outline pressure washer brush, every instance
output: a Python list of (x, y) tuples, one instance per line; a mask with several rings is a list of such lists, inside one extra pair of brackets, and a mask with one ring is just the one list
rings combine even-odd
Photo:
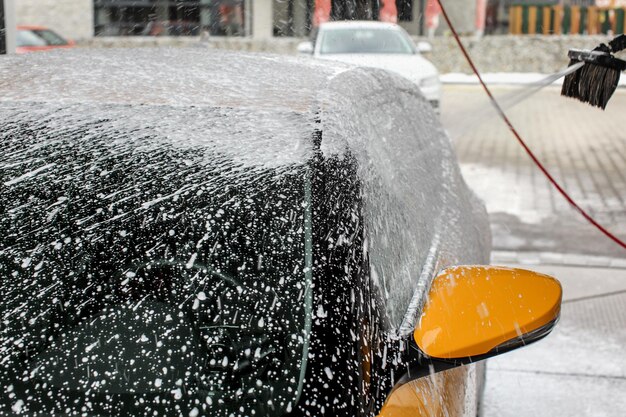
[(565, 77), (562, 88), (561, 95), (574, 98), (600, 108), (604, 109), (618, 85), (621, 71), (626, 70), (626, 61), (617, 58), (612, 54), (626, 49), (626, 36), (622, 34), (610, 41), (608, 45), (602, 44), (592, 50), (570, 49), (568, 53), (570, 60), (569, 67), (577, 66), (577, 69)]

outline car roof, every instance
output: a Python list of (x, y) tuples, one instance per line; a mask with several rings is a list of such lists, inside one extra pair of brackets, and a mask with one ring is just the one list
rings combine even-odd
[(343, 64), (314, 61), (304, 58), (214, 50), (198, 47), (191, 48), (84, 49), (66, 50), (36, 55), (8, 56), (0, 60), (0, 100), (50, 102), (140, 104), (250, 108), (306, 112), (314, 107), (317, 94), (335, 75), (350, 68)]
[(311, 156), (314, 133), (318, 128), (319, 112), (318, 98), (333, 78), (351, 68), (347, 65), (264, 54), (227, 52), (197, 47), (186, 48), (84, 49), (25, 56), (10, 55), (0, 60), (0, 129), (14, 117), (25, 118), (31, 126), (43, 126), (37, 120), (55, 120), (56, 125), (100, 125), (99, 120), (108, 120), (120, 130), (158, 136), (162, 147), (218, 148), (244, 166), (281, 166), (304, 163)]
[(18, 25), (17, 28), (19, 30), (51, 30), (48, 28), (43, 26), (35, 25)]
[(397, 30), (401, 28), (394, 23), (375, 21), (333, 21), (331, 22), (326, 22), (320, 25), (320, 29), (354, 29), (358, 28), (373, 29), (386, 29)]

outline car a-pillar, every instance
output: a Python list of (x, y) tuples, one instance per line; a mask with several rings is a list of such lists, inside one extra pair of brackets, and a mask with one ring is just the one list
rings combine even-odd
[(363, 391), (363, 374), (360, 326), (364, 324), (365, 308), (364, 286), (361, 280), (363, 274), (362, 223), (357, 215), (360, 211), (359, 183), (357, 178), (355, 161), (348, 156), (324, 158), (320, 155), (310, 163), (312, 188), (313, 268), (313, 316), (310, 347), (303, 391), (296, 407), (290, 415), (331, 415), (341, 417), (364, 416), (367, 408)]

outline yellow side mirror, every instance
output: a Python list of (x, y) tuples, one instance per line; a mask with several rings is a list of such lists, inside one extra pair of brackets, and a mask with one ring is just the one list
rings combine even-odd
[(422, 352), (432, 358), (446, 359), (483, 358), (527, 344), (542, 338), (551, 331), (559, 317), (562, 292), (560, 283), (552, 277), (526, 270), (485, 266), (459, 266), (445, 270), (434, 279), (420, 320), (414, 332), (414, 339)]

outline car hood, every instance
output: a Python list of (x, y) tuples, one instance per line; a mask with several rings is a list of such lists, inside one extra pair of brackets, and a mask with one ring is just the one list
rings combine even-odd
[(438, 71), (432, 63), (420, 55), (392, 54), (327, 54), (318, 56), (320, 59), (336, 61), (359, 66), (378, 68), (394, 72), (406, 78), (415, 82), (427, 77), (438, 76)]

